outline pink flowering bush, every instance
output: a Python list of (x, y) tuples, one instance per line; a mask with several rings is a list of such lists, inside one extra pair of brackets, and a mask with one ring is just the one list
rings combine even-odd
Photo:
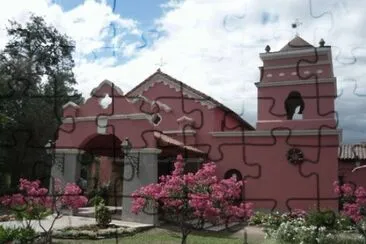
[[(86, 205), (88, 201), (86, 197), (81, 195), (81, 190), (75, 183), (68, 183), (63, 190), (61, 179), (55, 179), (54, 189), (55, 193), (52, 195), (48, 194), (48, 190), (40, 186), (40, 180), (31, 181), (24, 179), (20, 179), (19, 184), (19, 188), (20, 192), (10, 196), (8, 195), (0, 197), (0, 204), (8, 208), (14, 213), (18, 220), (25, 221), (26, 228), (30, 228), (31, 220), (37, 220), (44, 231), (46, 236), (49, 238), (55, 221), (61, 216), (60, 208), (66, 207), (72, 209), (77, 209)], [(51, 227), (47, 230), (42, 227), (40, 220), (48, 216), (53, 213), (55, 214)]]
[(243, 185), (244, 181), (237, 181), (235, 177), (228, 179), (218, 180), (216, 176), (216, 166), (213, 162), (204, 164), (202, 168), (195, 173), (190, 173), (184, 174), (184, 164), (182, 155), (178, 155), (174, 167), (172, 174), (160, 177), (161, 183), (152, 184), (142, 187), (132, 194), (133, 199), (132, 212), (136, 214), (145, 211), (147, 206), (151, 206), (156, 208), (160, 206), (164, 213), (176, 218), (181, 227), (182, 233), (182, 243), (185, 243), (188, 235), (193, 228), (202, 228), (205, 222), (209, 222), (215, 224), (227, 224), (230, 222), (247, 220), (253, 213), (252, 208), (253, 204), (246, 202), (238, 202), (241, 196), (241, 189)]
[(363, 187), (359, 186), (360, 187), (355, 187), (348, 183), (341, 185), (340, 186), (338, 182), (334, 182), (334, 190), (339, 196), (341, 198), (342, 206), (341, 214), (351, 219), (357, 229), (366, 241), (366, 217), (365, 219), (366, 213), (366, 191)]

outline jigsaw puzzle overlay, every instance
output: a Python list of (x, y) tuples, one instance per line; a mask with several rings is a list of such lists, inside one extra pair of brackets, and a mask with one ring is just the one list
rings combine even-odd
[[(165, 216), (161, 206), (154, 208), (146, 204), (138, 216), (133, 213), (133, 194), (137, 189), (152, 183), (162, 182), (161, 176), (171, 174), (178, 154), (183, 156), (186, 172), (197, 172), (204, 163), (215, 162), (217, 177), (228, 179), (233, 176), (246, 182), (241, 189), (240, 200), (252, 204), (258, 210), (289, 212), (299, 209), (313, 208), (320, 212), (325, 208), (337, 211), (339, 207), (339, 199), (333, 191), (333, 183), (340, 179), (355, 185), (362, 183), (361, 167), (355, 168), (339, 160), (363, 160), (360, 151), (364, 145), (348, 147), (341, 145), (339, 117), (334, 104), (344, 91), (337, 93), (337, 83), (333, 68), (332, 57), (343, 65), (355, 64), (363, 50), (362, 46), (351, 49), (351, 61), (347, 62), (339, 58), (339, 48), (329, 46), (321, 39), (318, 46), (312, 45), (297, 35), (279, 50), (271, 50), (271, 46), (263, 47), (265, 52), (259, 54), (262, 62), (259, 81), (252, 85), (258, 90), (258, 111), (257, 122), (254, 126), (245, 121), (245, 114), (239, 115), (223, 104), (173, 77), (159, 69), (127, 93), (121, 89), (122, 85), (105, 80), (92, 90), (88, 99), (82, 102), (76, 91), (73, 95), (61, 91), (64, 87), (59, 87), (63, 78), (60, 74), (48, 73), (48, 79), (54, 81), (46, 94), (34, 95), (33, 78), (18, 74), (20, 69), (13, 73), (5, 68), (0, 72), (6, 76), (6, 93), (1, 94), (1, 114), (14, 109), (17, 117), (31, 115), (24, 104), (39, 104), (47, 109), (59, 126), (53, 129), (55, 135), (47, 142), (37, 139), (46, 125), (40, 124), (34, 131), (32, 126), (15, 126), (4, 132), (0, 147), (6, 159), (8, 154), (15, 155), (11, 167), (19, 169), (26, 165), (21, 174), (29, 175), (47, 185), (53, 197), (59, 197), (55, 188), (55, 179), (61, 179), (63, 184), (76, 183), (82, 190), (81, 194), (90, 198), (98, 193), (110, 208), (114, 219), (152, 225), (174, 221)], [(237, 233), (239, 225), (243, 232), (243, 242), (247, 243), (247, 219), (238, 221), (231, 225), (218, 225), (207, 223), (193, 223), (194, 227), (209, 230), (228, 230)], [(246, 17), (244, 13), (240, 15), (227, 15), (223, 21), (224, 28), (228, 33), (240, 28)], [(137, 49), (147, 48), (162, 35), (159, 31), (151, 29), (141, 35), (141, 45)], [(315, 19), (329, 17), (330, 23), (329, 32), (334, 28), (334, 18), (331, 11), (315, 11), (314, 3), (309, 0), (309, 14)], [(356, 78), (347, 78), (353, 87), (353, 94), (363, 99), (364, 93), (360, 88)], [(107, 29), (111, 39), (116, 36), (117, 26), (111, 22)], [(265, 22), (279, 17), (264, 13), (261, 19)], [(75, 215), (91, 217), (89, 210), (82, 209)], [(114, 57), (120, 48), (107, 46)], [(34, 154), (41, 155), (35, 162), (27, 162)], [(67, 50), (75, 48), (62, 44), (58, 47)], [(13, 177), (24, 177), (13, 170)], [(114, 11), (119, 1), (111, 2)], [(35, 110), (33, 120), (40, 121)], [(120, 239), (116, 230), (116, 243)], [(1, 165), (8, 164), (1, 159)], [(324, 214), (334, 214), (328, 210)], [(188, 200), (179, 198), (170, 200)], [(298, 22), (292, 26), (297, 28)], [(62, 113), (58, 110), (62, 105)]]

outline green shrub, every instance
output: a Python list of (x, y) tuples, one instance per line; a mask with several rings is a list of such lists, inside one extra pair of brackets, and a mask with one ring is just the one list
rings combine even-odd
[(249, 224), (252, 225), (261, 225), (265, 223), (267, 218), (267, 214), (263, 212), (257, 211), (257, 213), (256, 211), (249, 220)]
[(104, 200), (101, 196), (97, 195), (93, 196), (95, 197), (90, 198), (89, 205), (91, 206), (95, 206), (95, 207), (101, 204), (104, 204)]
[(338, 213), (336, 223), (336, 229), (342, 231), (351, 231), (355, 230), (355, 228), (354, 224), (350, 218), (345, 216), (339, 215)]
[(22, 227), (16, 228), (9, 228), (1, 226), (0, 227), (0, 243), (6, 243), (12, 241), (17, 241), (20, 243), (33, 243), (34, 240), (36, 236), (36, 232), (31, 228), (20, 228)]
[(318, 244), (327, 244), (336, 243), (337, 237), (334, 233), (323, 226), (319, 227), (313, 225), (309, 225), (304, 218), (295, 218), (297, 219), (292, 219), (288, 221), (282, 222), (278, 228), (279, 229), (269, 229), (265, 230), (266, 238), (276, 239), (280, 243), (292, 243), (313, 244), (317, 243)]
[(104, 204), (100, 204), (96, 209), (96, 221), (99, 226), (104, 227), (108, 226), (110, 224), (111, 220), (111, 214), (109, 210)]
[(263, 224), (265, 228), (277, 229), (283, 221), (285, 221), (286, 216), (284, 215), (282, 215), (278, 212), (273, 212), (273, 213), (265, 215), (263, 218)]
[(5, 243), (11, 241), (13, 241), (15, 238), (15, 234), (16, 234), (13, 229), (8, 228), (4, 228), (4, 227), (0, 225), (0, 243)]
[(36, 236), (36, 233), (34, 229), (30, 228), (19, 228), (17, 232), (16, 240), (19, 240), (21, 244), (22, 243), (32, 243)]
[(318, 211), (315, 210), (311, 211), (310, 211), (306, 217), (306, 221), (308, 225), (318, 226), (318, 227), (322, 226), (327, 228), (330, 229), (336, 229), (337, 225), (337, 215), (331, 210), (322, 210)]

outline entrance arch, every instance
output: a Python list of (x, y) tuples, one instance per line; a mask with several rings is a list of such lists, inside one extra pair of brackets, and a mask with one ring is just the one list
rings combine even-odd
[(99, 190), (103, 197), (107, 205), (122, 206), (122, 199), (121, 197), (123, 189), (123, 166), (120, 159), (123, 157), (123, 153), (121, 149), (121, 145), (122, 141), (116, 136), (112, 134), (95, 134), (87, 137), (81, 144), (79, 148), (84, 151), (82, 158), (80, 161), (81, 165), (81, 170), (86, 176), (87, 185), (86, 190), (88, 195), (92, 196)]
[(102, 156), (115, 157), (122, 157), (121, 145), (122, 141), (116, 136), (112, 134), (105, 134), (107, 135), (99, 134), (93, 134), (95, 135), (88, 136), (81, 144), (79, 148), (80, 149), (90, 153), (94, 155)]

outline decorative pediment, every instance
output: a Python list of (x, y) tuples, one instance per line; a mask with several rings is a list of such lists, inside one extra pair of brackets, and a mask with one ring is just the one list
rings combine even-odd
[(158, 71), (148, 78), (143, 82), (136, 88), (130, 92), (129, 91), (129, 96), (136, 96), (141, 95), (155, 85), (161, 83), (173, 89), (177, 92), (182, 92), (184, 96), (192, 99), (199, 103), (203, 106), (205, 106), (209, 109), (216, 108), (217, 104), (206, 97), (200, 94), (192, 88), (159, 71)]
[(300, 37), (298, 36), (296, 36), (296, 37), (286, 44), (280, 51), (280, 52), (287, 51), (302, 49), (310, 48), (314, 48), (314, 46), (313, 46), (309, 43)]
[[(92, 90), (90, 94), (91, 96), (95, 96), (103, 87), (107, 86), (111, 88), (111, 92), (113, 88), (116, 93), (115, 95), (122, 96), (123, 96), (123, 91), (117, 86), (112, 82), (108, 80), (104, 80), (97, 87)], [(108, 94), (111, 96), (112, 96), (112, 94)]]

